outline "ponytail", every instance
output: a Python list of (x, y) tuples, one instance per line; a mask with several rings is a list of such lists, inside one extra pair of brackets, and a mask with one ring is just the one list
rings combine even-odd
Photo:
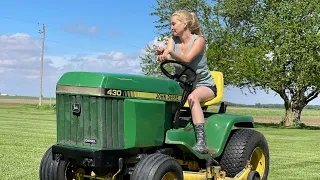
[(200, 28), (200, 24), (196, 15), (194, 12), (191, 12), (190, 14), (192, 18), (191, 19), (191, 24), (189, 28), (190, 28), (191, 33), (197, 34), (198, 35), (202, 35)]

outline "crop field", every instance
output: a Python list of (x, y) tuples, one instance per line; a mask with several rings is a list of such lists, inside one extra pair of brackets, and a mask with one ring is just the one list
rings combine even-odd
[[(43, 154), (56, 140), (56, 130), (55, 111), (47, 108), (40, 108), (36, 105), (14, 104), (0, 104), (0, 160), (1, 162), (0, 167), (1, 179), (16, 180), (14, 179), (32, 180), (39, 179), (38, 175), (39, 165)], [(290, 128), (280, 128), (272, 123), (278, 123), (284, 114), (283, 110), (279, 109), (266, 109), (238, 108), (228, 107), (227, 112), (233, 114), (241, 114), (254, 116), (257, 122), (267, 122), (270, 124), (257, 123), (257, 130), (264, 134), (269, 144), (270, 156), (270, 163), (269, 180), (298, 180), (320, 179), (320, 175), (319, 171), (320, 167), (320, 139), (319, 141), (320, 127), (320, 114), (318, 111), (306, 110), (303, 114), (302, 120), (308, 125), (312, 125), (313, 128), (296, 129)], [(217, 109), (211, 108), (212, 112)]]
[[(3, 104), (38, 104), (39, 102), (39, 98), (37, 97), (18, 96), (0, 96), (0, 103)], [(48, 98), (43, 98), (42, 100), (43, 104), (48, 104), (52, 103), (53, 104), (55, 103), (55, 99), (53, 97), (52, 99)]]

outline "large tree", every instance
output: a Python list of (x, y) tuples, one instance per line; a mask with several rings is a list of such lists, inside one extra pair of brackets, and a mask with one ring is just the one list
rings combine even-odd
[[(259, 0), (254, 1), (250, 0), (220, 0), (209, 3), (205, 1), (177, 1), (159, 0), (157, 6), (152, 14), (159, 17), (157, 28), (162, 32), (164, 27), (168, 27), (169, 22), (164, 22), (172, 12), (178, 9), (185, 9), (197, 11), (200, 17), (205, 35), (209, 37), (207, 54), (209, 64), (212, 69), (222, 71), (224, 74), (226, 85), (232, 85), (241, 88), (247, 88), (254, 91), (257, 89), (272, 90), (278, 94), (284, 101), (286, 111), (283, 123), (287, 126), (301, 123), (300, 117), (302, 110), (309, 102), (317, 97), (320, 91), (320, 77), (317, 72), (320, 70), (319, 45), (320, 40), (319, 31), (319, 24), (320, 4), (316, 1), (305, 1), (297, 0), (281, 1)], [(144, 58), (142, 66), (149, 65)], [(202, 9), (206, 9), (207, 14), (205, 16)], [(144, 69), (145, 72), (151, 72), (150, 70)]]
[(216, 7), (220, 18), (221, 18), (225, 28), (222, 29), (221, 36), (216, 42), (211, 44), (209, 48), (209, 59), (215, 62), (217, 66), (223, 71), (229, 84), (242, 88), (247, 87), (251, 89), (257, 88), (261, 88), (265, 90), (272, 90), (278, 94), (284, 101), (286, 112), (283, 122), (286, 126), (302, 123), (300, 119), (302, 110), (307, 104), (318, 96), (320, 88), (320, 77), (318, 73), (320, 69), (320, 51), (319, 47), (320, 37), (319, 33), (320, 11), (320, 4), (316, 1), (291, 0), (287, 1), (272, 1), (268, 0), (250, 1), (225, 0), (219, 2)]

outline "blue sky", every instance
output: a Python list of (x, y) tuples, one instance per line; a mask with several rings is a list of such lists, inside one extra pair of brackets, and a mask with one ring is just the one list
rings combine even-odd
[[(139, 56), (143, 55), (145, 46), (154, 43), (157, 36), (153, 23), (157, 18), (149, 15), (153, 10), (151, 6), (157, 2), (153, 0), (125, 1), (106, 1), (100, 0), (90, 1), (77, 1), (73, 0), (63, 1), (59, 0), (47, 2), (49, 1), (32, 0), (27, 1), (10, 0), (12, 1), (3, 1), (0, 10), (0, 92), (15, 95), (39, 96), (39, 73), (41, 48), (41, 34), (38, 33), (44, 23), (46, 27), (46, 34), (44, 64), (43, 91), (43, 95), (47, 97), (54, 96), (55, 85), (60, 76), (64, 73), (70, 71), (87, 71), (110, 72), (140, 74), (141, 72)], [(254, 95), (252, 94), (245, 95), (238, 89), (234, 88), (230, 88), (225, 91), (224, 100), (243, 104), (266, 103), (284, 103), (281, 99), (273, 93), (267, 94), (261, 91)], [(316, 99), (310, 104), (319, 104), (320, 100)]]

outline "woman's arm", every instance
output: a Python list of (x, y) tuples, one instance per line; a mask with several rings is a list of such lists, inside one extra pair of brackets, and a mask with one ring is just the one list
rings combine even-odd
[(203, 37), (201, 36), (196, 39), (189, 52), (185, 55), (179, 54), (173, 51), (173, 50), (168, 52), (171, 56), (173, 58), (177, 61), (184, 62), (184, 63), (188, 63), (192, 61), (193, 59), (199, 55), (204, 52), (205, 46), (205, 41)]
[(171, 36), (168, 40), (167, 45), (165, 49), (162, 54), (157, 57), (157, 60), (162, 61), (171, 59), (171, 55), (168, 53), (171, 51), (173, 51), (173, 39)]

